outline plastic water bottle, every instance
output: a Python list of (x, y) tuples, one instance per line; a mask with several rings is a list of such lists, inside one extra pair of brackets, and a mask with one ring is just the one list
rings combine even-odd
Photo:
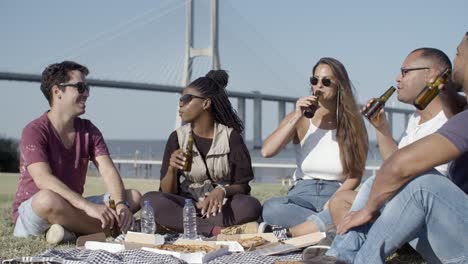
[(187, 239), (197, 239), (198, 237), (197, 231), (196, 216), (196, 210), (193, 204), (191, 199), (185, 199), (185, 204), (183, 210), (183, 216), (184, 238)]
[(142, 208), (141, 215), (141, 231), (142, 233), (153, 234), (156, 232), (156, 225), (155, 220), (154, 211), (148, 200), (145, 200)]

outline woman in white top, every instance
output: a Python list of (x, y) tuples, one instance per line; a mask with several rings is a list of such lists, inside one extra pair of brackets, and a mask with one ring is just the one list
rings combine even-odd
[[(365, 168), (368, 146), (367, 132), (352, 90), (352, 85), (346, 70), (341, 62), (332, 58), (321, 58), (314, 67), (310, 80), (313, 95), (320, 91), (322, 95), (318, 98), (312, 95), (298, 99), (295, 110), (286, 116), (275, 131), (264, 141), (261, 154), (265, 157), (271, 157), (279, 153), (290, 141), (294, 144), (297, 168), (294, 174), (295, 183), (286, 197), (273, 197), (265, 202), (263, 208), (263, 219), (267, 224), (291, 227), (311, 219), (311, 215), (316, 215), (317, 225), (324, 228), (332, 223), (329, 212), (322, 217), (318, 214), (325, 208), (327, 202), (335, 192), (354, 189), (359, 185)], [(311, 119), (304, 117), (303, 112), (317, 100), (320, 105)]]

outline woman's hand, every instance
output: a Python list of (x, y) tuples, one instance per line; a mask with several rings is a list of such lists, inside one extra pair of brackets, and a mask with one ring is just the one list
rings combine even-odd
[(197, 208), (201, 209), (201, 213), (202, 215), (207, 217), (208, 218), (211, 216), (215, 216), (222, 211), (223, 203), (225, 197), (225, 193), (223, 189), (221, 188), (216, 188), (207, 194), (203, 202), (199, 203), (197, 203)]
[(183, 167), (185, 163), (186, 158), (182, 149), (176, 149), (171, 155), (169, 163), (170, 168), (183, 170)]
[(296, 106), (295, 110), (296, 112), (301, 114), (302, 115), (305, 110), (318, 100), (317, 96), (311, 95), (309, 96), (303, 97), (298, 99), (297, 103), (296, 101)]

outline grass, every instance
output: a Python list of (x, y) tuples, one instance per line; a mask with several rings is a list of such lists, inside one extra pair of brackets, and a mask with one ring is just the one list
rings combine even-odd
[[(16, 238), (12, 236), (14, 227), (12, 220), (12, 211), (11, 204), (15, 194), (19, 174), (0, 173), (0, 180), (2, 184), (0, 186), (0, 260), (24, 256), (34, 256), (50, 248), (66, 248), (73, 247), (73, 244), (63, 244), (56, 246), (48, 245), (43, 237)], [(273, 196), (286, 195), (288, 188), (277, 183), (252, 183), (252, 195), (262, 202)], [(132, 179), (124, 178), (124, 183), (126, 188), (136, 189), (143, 193), (159, 189), (159, 180)], [(102, 179), (97, 177), (88, 177), (85, 187), (85, 196), (100, 194), (104, 193), (105, 190)], [(407, 254), (399, 255), (395, 254), (386, 262), (391, 264), (402, 263), (424, 263), (420, 257), (416, 254)]]
[[(18, 238), (12, 237), (14, 226), (12, 220), (12, 211), (11, 204), (15, 195), (18, 178), (18, 174), (0, 173), (0, 259), (6, 259), (23, 256), (34, 256), (50, 248), (66, 248), (74, 246), (73, 244), (63, 244), (56, 246), (48, 245), (43, 237)], [(252, 186), (252, 194), (259, 199), (262, 203), (267, 199), (275, 195), (285, 195), (287, 192), (287, 187), (284, 187), (279, 184), (267, 183), (254, 183)], [(132, 179), (124, 178), (124, 183), (126, 188), (136, 189), (143, 193), (150, 191), (158, 190), (160, 181), (156, 180)], [(88, 177), (86, 183), (84, 196), (100, 194), (105, 193), (105, 188), (102, 179), (98, 177)]]

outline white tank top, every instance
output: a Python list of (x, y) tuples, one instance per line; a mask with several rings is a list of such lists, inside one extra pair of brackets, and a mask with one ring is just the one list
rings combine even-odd
[(295, 155), (297, 168), (296, 169), (293, 176), (294, 180), (303, 179), (318, 179), (344, 181), (345, 179), (342, 173), (342, 166), (340, 158), (339, 147), (336, 137), (336, 129), (330, 130), (324, 130), (313, 125), (310, 120), (309, 130), (299, 144), (294, 144)]

